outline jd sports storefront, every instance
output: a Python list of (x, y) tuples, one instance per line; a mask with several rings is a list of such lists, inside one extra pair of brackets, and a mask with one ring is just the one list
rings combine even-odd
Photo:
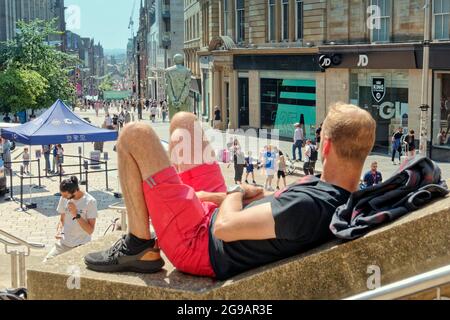
[[(314, 139), (317, 120), (316, 74), (319, 69), (316, 54), (300, 54), (296, 55), (234, 55), (234, 67), (238, 72), (238, 122), (240, 129), (248, 126), (271, 130), (276, 129), (281, 138), (291, 140), (294, 134), (296, 123), (302, 123), (304, 128), (306, 137)], [(257, 71), (257, 78), (251, 78), (250, 73)]]

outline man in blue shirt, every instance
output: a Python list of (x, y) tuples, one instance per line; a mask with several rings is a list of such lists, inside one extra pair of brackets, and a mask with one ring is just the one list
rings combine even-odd
[(378, 184), (382, 183), (383, 179), (382, 178), (382, 174), (378, 171), (377, 170), (378, 166), (377, 162), (373, 162), (371, 165), (371, 170), (365, 174), (364, 179), (364, 183), (365, 187), (371, 187)]

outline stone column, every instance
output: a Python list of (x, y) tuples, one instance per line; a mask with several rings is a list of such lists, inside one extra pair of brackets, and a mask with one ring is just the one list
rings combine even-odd
[(237, 129), (238, 125), (238, 72), (237, 70), (233, 70), (230, 74), (230, 127), (233, 129)]
[(261, 128), (261, 106), (260, 99), (261, 95), (260, 90), (260, 72), (256, 70), (251, 70), (253, 71), (249, 71), (249, 118), (250, 116), (249, 123), (250, 127), (257, 128)]

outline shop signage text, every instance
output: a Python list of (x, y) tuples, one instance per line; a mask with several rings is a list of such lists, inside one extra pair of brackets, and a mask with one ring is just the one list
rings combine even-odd
[(396, 118), (403, 119), (404, 115), (408, 112), (407, 106), (403, 105), (399, 102), (394, 103), (392, 102), (383, 102), (379, 107), (379, 114), (382, 119), (386, 120), (390, 120), (394, 118)]
[(372, 91), (372, 95), (376, 102), (376, 103), (380, 103), (384, 98), (386, 94), (385, 78), (373, 78)]

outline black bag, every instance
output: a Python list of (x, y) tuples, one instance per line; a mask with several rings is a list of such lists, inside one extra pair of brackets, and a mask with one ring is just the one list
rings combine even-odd
[(3, 300), (16, 300), (14, 301), (21, 300), (27, 300), (27, 289), (25, 288), (18, 288), (20, 289), (15, 289), (13, 290), (7, 289), (3, 291), (0, 291), (0, 301)]
[(16, 146), (16, 144), (13, 140), (11, 143), (10, 151), (11, 151), (15, 150)]
[(310, 159), (311, 162), (316, 162), (318, 159), (318, 152), (316, 147), (312, 145), (310, 145), (311, 152)]

